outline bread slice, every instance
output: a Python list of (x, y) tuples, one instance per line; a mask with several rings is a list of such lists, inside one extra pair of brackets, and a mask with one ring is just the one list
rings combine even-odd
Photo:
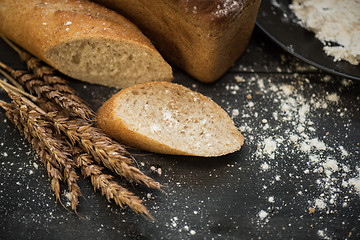
[(227, 113), (219, 106), (209, 98), (180, 85), (167, 82), (152, 82), (137, 85), (120, 91), (103, 104), (97, 113), (96, 120), (97, 126), (103, 129), (107, 134), (123, 143), (156, 153), (185, 155), (202, 156), (207, 157), (224, 155), (239, 150), (243, 144), (244, 140), (242, 136)]
[(69, 0), (65, 1), (59, 0), (0, 0), (0, 32), (23, 48), (68, 76), (84, 81), (114, 87), (122, 88), (149, 81), (167, 81), (172, 79), (172, 69), (164, 60), (151, 43), (135, 25), (120, 15), (97, 4), (84, 0)]
[(234, 63), (244, 51), (247, 46), (253, 30), (258, 10), (260, 4), (260, 0), (146, 0), (93, 0), (99, 3), (103, 4), (116, 10), (128, 18), (140, 27), (143, 32), (150, 38), (166, 60), (184, 70), (195, 78), (203, 82), (213, 82), (222, 76)]

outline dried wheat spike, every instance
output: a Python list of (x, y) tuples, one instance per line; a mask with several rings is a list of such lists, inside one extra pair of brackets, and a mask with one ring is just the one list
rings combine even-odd
[(24, 60), (28, 68), (33, 74), (36, 77), (43, 80), (45, 83), (53, 87), (58, 91), (62, 93), (75, 101), (82, 101), (79, 97), (75, 95), (75, 90), (68, 85), (66, 80), (61, 77), (57, 75), (54, 74), (56, 74), (56, 70), (48, 65), (44, 63), (39, 59), (27, 53), (28, 57), (26, 60)]
[(90, 177), (92, 185), (94, 186), (94, 190), (100, 190), (102, 194), (106, 197), (109, 202), (113, 199), (118, 206), (122, 207), (124, 203), (129, 206), (134, 212), (139, 213), (152, 219), (152, 217), (145, 206), (144, 206), (139, 198), (115, 181), (112, 181), (113, 177), (109, 175), (102, 172), (102, 168), (94, 163), (90, 154), (84, 153), (81, 149), (77, 149), (78, 154), (74, 156), (74, 161), (81, 170), (82, 175), (85, 177)]
[(11, 122), (15, 125), (22, 134), (24, 134), (27, 139), (31, 144), (33, 148), (38, 154), (48, 173), (48, 176), (50, 180), (52, 188), (55, 194), (56, 199), (65, 207), (62, 203), (60, 197), (60, 184), (59, 182), (63, 179), (62, 175), (58, 169), (52, 164), (53, 160), (47, 152), (40, 147), (39, 141), (31, 136), (30, 131), (27, 126), (23, 125), (20, 120), (20, 113), (18, 108), (17, 110), (14, 104), (13, 104), (0, 101), (0, 106), (6, 111), (6, 115)]
[(61, 108), (73, 113), (86, 120), (90, 120), (94, 116), (94, 112), (88, 107), (82, 99), (71, 93), (67, 93), (62, 91), (62, 89), (49, 85), (39, 78), (25, 70), (16, 70), (0, 62), (0, 67), (9, 72), (12, 76), (19, 83), (24, 87), (32, 94), (36, 94), (40, 98), (44, 98), (52, 101), (60, 106)]
[(66, 208), (62, 203), (60, 197), (60, 180), (61, 182), (63, 178), (59, 170), (50, 163), (52, 158), (49, 153), (48, 153), (44, 150), (40, 150), (40, 153), (39, 153), (41, 161), (42, 161), (45, 166), (48, 173), (49, 177), (51, 181), (51, 186), (56, 195), (56, 199)]
[(74, 145), (78, 144), (83, 150), (89, 154), (91, 154), (98, 163), (103, 165), (115, 173), (128, 179), (147, 186), (148, 187), (157, 189), (161, 189), (161, 184), (146, 175), (132, 165), (132, 159), (130, 155), (123, 146), (113, 140), (103, 133), (100, 129), (96, 128), (85, 122), (81, 122), (81, 119), (77, 120), (71, 119), (58, 113), (49, 113), (47, 114), (54, 123), (54, 127), (60, 132), (64, 133), (72, 143)]
[[(80, 189), (77, 184), (78, 177), (75, 170), (75, 164), (74, 164), (67, 144), (62, 137), (55, 135), (55, 133), (52, 129), (52, 124), (47, 120), (38, 112), (28, 105), (24, 98), (15, 93), (10, 90), (7, 90), (9, 96), (14, 101), (15, 105), (19, 111), (20, 118), (18, 118), (26, 131), (24, 131), (25, 135), (28, 135), (28, 139), (31, 143), (31, 137), (39, 141), (39, 145), (41, 149), (45, 149), (52, 159), (55, 159), (63, 174), (64, 179), (68, 186), (71, 198), (71, 204), (72, 208), (75, 212), (78, 205), (78, 198), (81, 194)], [(51, 161), (49, 157), (47, 161)]]
[(21, 100), (19, 104), (23, 104), (20, 108), (20, 113), (23, 119), (27, 119), (27, 121), (23, 123), (23, 125), (27, 124), (29, 126), (29, 130), (33, 137), (38, 139), (42, 146), (42, 148), (47, 150), (44, 156), (48, 159), (48, 163), (51, 159), (55, 159), (63, 173), (63, 180), (67, 183), (70, 194), (71, 202), (71, 206), (75, 213), (78, 205), (78, 197), (82, 195), (79, 187), (77, 183), (78, 179), (75, 169), (75, 165), (72, 160), (68, 149), (67, 148), (67, 143), (53, 132), (49, 122), (40, 118), (38, 112), (28, 109), (28, 106), (24, 105)]
[(21, 60), (26, 63), (28, 69), (33, 72), (33, 74), (37, 77), (42, 79), (48, 84), (49, 84), (58, 89), (62, 89), (63, 92), (71, 93), (72, 95), (75, 91), (72, 88), (67, 85), (67, 81), (64, 79), (60, 77), (55, 75), (56, 70), (52, 67), (42, 62), (41, 60), (20, 48), (18, 47), (4, 36), (0, 35), (3, 40), (19, 54)]
[(68, 85), (66, 80), (62, 78), (59, 76), (55, 75), (56, 70), (48, 65), (44, 64), (42, 61), (35, 57), (31, 55), (30, 55), (28, 59), (26, 60), (25, 61), (28, 68), (36, 77), (41, 79), (47, 84), (53, 87), (57, 90), (64, 93), (66, 95), (70, 95), (68, 96), (74, 100), (76, 100), (80, 101), (82, 100), (75, 95), (75, 90)]

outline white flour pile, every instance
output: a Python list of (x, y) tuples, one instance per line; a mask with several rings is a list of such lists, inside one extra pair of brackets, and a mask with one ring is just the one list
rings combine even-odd
[[(357, 65), (360, 63), (360, 0), (293, 0), (293, 2), (290, 6), (291, 9), (301, 21), (305, 28), (314, 32), (317, 38), (323, 42), (325, 46), (323, 48), (327, 55), (334, 57), (334, 61), (346, 60), (352, 64)], [(341, 46), (333, 46), (329, 44), (331, 42), (339, 44)]]

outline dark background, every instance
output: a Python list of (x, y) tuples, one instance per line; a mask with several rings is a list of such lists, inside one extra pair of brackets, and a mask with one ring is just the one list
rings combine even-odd
[[(143, 199), (155, 221), (147, 220), (127, 208), (123, 209), (113, 203), (109, 203), (99, 192), (94, 193), (89, 180), (81, 178), (79, 182), (84, 198), (80, 200), (78, 212), (85, 220), (66, 210), (55, 200), (45, 169), (27, 141), (6, 118), (4, 111), (0, 110), (0, 239), (317, 239), (360, 239), (360, 196), (353, 186), (342, 186), (343, 181), (359, 177), (360, 107), (360, 81), (350, 81), (334, 75), (329, 75), (298, 60), (273, 43), (269, 38), (256, 28), (248, 48), (244, 54), (220, 80), (211, 84), (200, 83), (174, 67), (175, 82), (182, 84), (211, 98), (226, 110), (239, 128), (243, 130), (245, 144), (241, 150), (233, 154), (216, 158), (199, 158), (161, 155), (130, 149), (139, 163), (141, 170), (166, 186), (167, 195), (135, 184), (131, 185), (120, 178), (116, 179)], [(326, 150), (318, 151), (312, 149), (306, 154), (288, 140), (299, 121), (295, 116), (290, 122), (272, 117), (274, 112), (281, 113), (280, 103), (290, 99), (279, 90), (284, 85), (294, 87), (293, 98), (300, 96), (311, 106), (306, 118), (314, 124), (304, 130), (312, 139), (317, 137), (327, 145)], [(76, 89), (81, 97), (95, 110), (118, 90), (111, 88), (70, 80), (70, 85)], [(310, 163), (310, 154), (317, 154), (323, 163), (330, 157), (338, 162), (340, 170), (335, 172), (327, 188), (325, 174), (318, 171), (321, 163)], [(0, 46), (0, 61), (16, 68), (24, 68), (15, 53), (1, 41)], [(274, 158), (260, 152), (267, 137), (285, 140), (278, 143)], [(321, 209), (315, 207), (315, 199), (327, 199), (325, 208)], [(328, 103), (327, 108), (314, 108), (312, 99)], [(328, 94), (336, 94), (340, 101), (332, 102), (327, 100)], [(9, 101), (5, 93), (0, 90), (0, 99)], [(269, 214), (264, 219), (259, 216), (261, 209)], [(343, 146), (349, 155), (342, 155), (339, 146)], [(337, 196), (332, 202), (326, 196)], [(316, 212), (310, 214), (309, 209), (314, 207)], [(264, 163), (270, 164), (270, 169), (264, 168)], [(67, 202), (62, 190), (62, 202)], [(343, 171), (346, 164), (351, 171)], [(161, 174), (150, 169), (161, 169)], [(244, 81), (236, 81), (240, 75)], [(273, 197), (275, 201), (269, 201), (269, 197)], [(267, 128), (263, 119), (267, 119)]]

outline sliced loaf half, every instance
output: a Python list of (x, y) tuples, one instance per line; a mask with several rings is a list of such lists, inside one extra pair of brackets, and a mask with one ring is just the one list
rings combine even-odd
[(96, 124), (112, 137), (125, 144), (153, 152), (167, 154), (202, 156), (206, 157), (223, 155), (234, 152), (240, 149), (244, 141), (243, 137), (227, 113), (211, 99), (180, 85), (167, 82), (152, 82), (137, 85), (120, 91), (103, 104), (103, 106), (98, 110), (96, 118)]
[(86, 0), (46, 0), (0, 0), (0, 33), (19, 45), (29, 52), (41, 59), (68, 76), (84, 81), (114, 87), (122, 88), (149, 81), (166, 81), (172, 79), (172, 69), (164, 60), (151, 43), (140, 31), (136, 26), (122, 16), (99, 5)]

